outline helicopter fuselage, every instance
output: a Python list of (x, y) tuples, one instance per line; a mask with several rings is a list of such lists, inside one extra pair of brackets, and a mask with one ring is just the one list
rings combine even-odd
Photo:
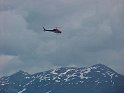
[(57, 33), (62, 33), (60, 30), (56, 29), (48, 30), (43, 27), (44, 31), (47, 31)]

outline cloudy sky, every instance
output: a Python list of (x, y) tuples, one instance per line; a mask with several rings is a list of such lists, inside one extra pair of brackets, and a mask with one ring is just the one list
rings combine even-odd
[[(119, 73), (124, 75), (124, 16), (124, 0), (0, 0), (0, 76), (7, 75), (11, 73), (16, 72), (19, 70), (23, 70), (32, 73), (39, 72), (53, 68), (64, 66), (75, 66), (82, 67), (89, 66), (100, 63), (104, 64), (110, 67)], [(49, 32), (43, 32), (43, 26), (49, 29), (53, 29), (54, 27), (58, 27), (62, 30), (62, 34), (57, 34)]]

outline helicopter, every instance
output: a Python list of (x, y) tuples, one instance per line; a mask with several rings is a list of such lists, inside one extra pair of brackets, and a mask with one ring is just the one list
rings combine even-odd
[(49, 29), (45, 29), (43, 26), (44, 33), (46, 31), (57, 33), (63, 33), (58, 29), (56, 28), (48, 30)]

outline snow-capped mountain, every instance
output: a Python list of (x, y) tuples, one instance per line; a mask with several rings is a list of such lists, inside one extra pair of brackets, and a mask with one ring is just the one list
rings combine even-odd
[(51, 70), (39, 73), (37, 73), (32, 75), (22, 71), (20, 71), (10, 76), (7, 76), (0, 78), (0, 93), (124, 93), (124, 76), (117, 73), (108, 67), (107, 67), (104, 65), (100, 64), (97, 64), (90, 67), (85, 68), (69, 67), (65, 67)]

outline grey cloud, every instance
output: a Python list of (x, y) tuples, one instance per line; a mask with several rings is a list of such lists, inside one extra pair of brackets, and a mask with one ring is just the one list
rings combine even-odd
[[(10, 63), (15, 64), (15, 66), (7, 65), (6, 70), (7, 71), (11, 69), (15, 70), (16, 66), (21, 69), (26, 69), (28, 72), (30, 68), (32, 73), (34, 67), (35, 71), (40, 70), (44, 65), (47, 70), (51, 65), (52, 67), (57, 66), (65, 66), (73, 64), (79, 66), (85, 66), (92, 65), (98, 63), (102, 63), (108, 65), (119, 72), (119, 73), (123, 73), (123, 69), (122, 65), (124, 60), (122, 55), (124, 54), (124, 43), (123, 45), (124, 37), (123, 39), (124, 31), (123, 33), (124, 27), (123, 28), (124, 23), (123, 10), (124, 4), (123, 0), (117, 1), (119, 0), (101, 0), (103, 1), (95, 0), (81, 0), (75, 1), (77, 0), (69, 1), (62, 0), (48, 1), (50, 0), (42, 1), (36, 0), (36, 3), (32, 0), (28, 0), (22, 1), (18, 0), (13, 3), (9, 1), (7, 3), (15, 8), (16, 13), (9, 12), (10, 16), (8, 16), (8, 22), (12, 22), (12, 24), (8, 23), (11, 28), (7, 27), (7, 30), (4, 35), (1, 36), (0, 51), (1, 54), (7, 54), (11, 55), (13, 54), (19, 57), (13, 61), (15, 62), (10, 61)], [(52, 29), (53, 27), (58, 26), (63, 26), (60, 28), (63, 32), (60, 36), (53, 33), (44, 33), (42, 30), (42, 26), (44, 26)], [(25, 12), (25, 15), (22, 14), (22, 11)], [(16, 17), (10, 17), (14, 15)], [(114, 66), (118, 64), (118, 67)], [(120, 71), (119, 69), (120, 66)]]

